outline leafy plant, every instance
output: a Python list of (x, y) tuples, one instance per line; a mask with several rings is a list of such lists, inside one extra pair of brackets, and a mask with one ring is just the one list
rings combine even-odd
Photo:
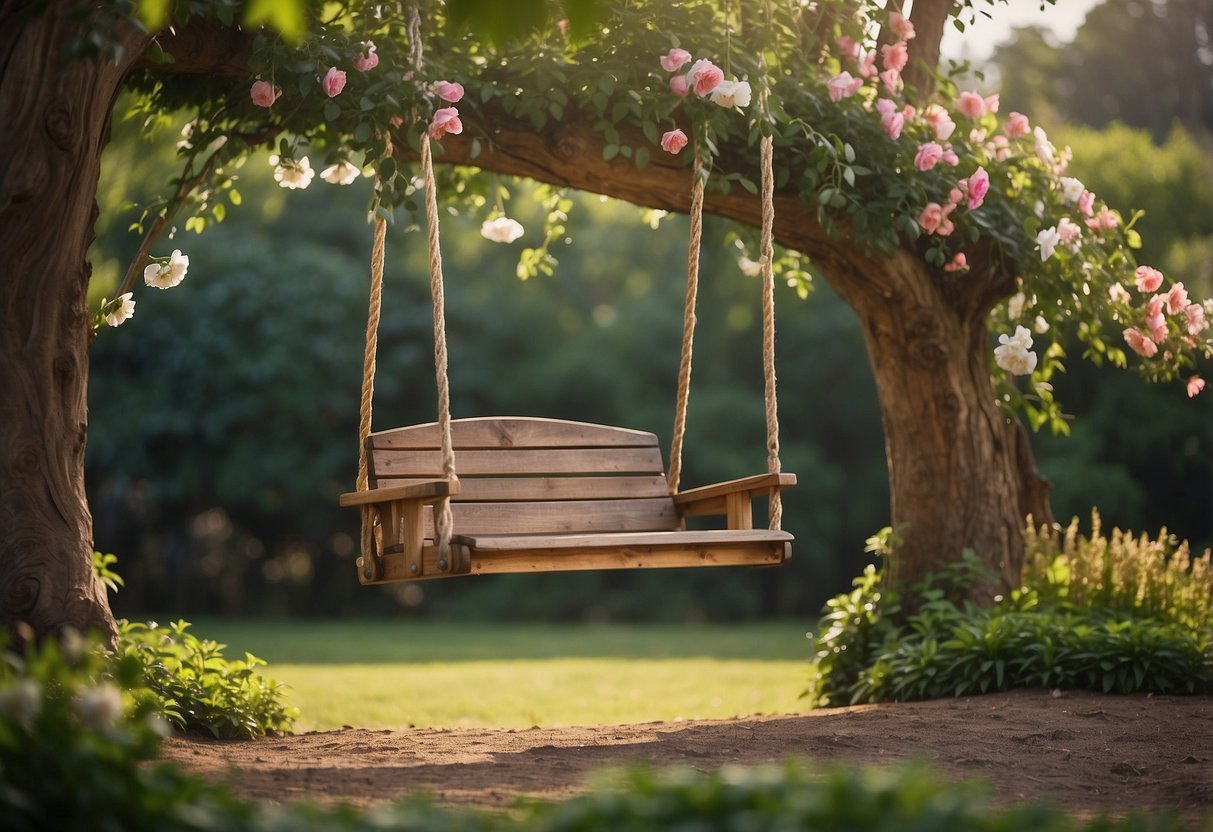
[(188, 631), (189, 623), (180, 620), (168, 626), (120, 621), (120, 651), (123, 656), (139, 663), (149, 687), (160, 698), (163, 716), (182, 730), (202, 730), (220, 738), (239, 737), (247, 738), (263, 734), (289, 731), (297, 713), (285, 703), (281, 685), (258, 674), (255, 668), (265, 665), (264, 661), (246, 652), (244, 660), (227, 660), (222, 653), (225, 646), (214, 641), (199, 639)]

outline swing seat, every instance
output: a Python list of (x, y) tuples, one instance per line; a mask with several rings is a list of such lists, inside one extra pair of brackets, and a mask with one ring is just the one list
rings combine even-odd
[[(381, 583), (463, 575), (609, 569), (781, 564), (791, 557), (791, 533), (753, 528), (752, 499), (769, 496), (796, 483), (795, 474), (765, 474), (669, 494), (658, 442), (653, 433), (578, 422), (526, 417), (453, 419), (451, 429), (459, 479), (443, 479), (440, 436), (437, 422), (373, 433), (368, 437), (369, 490), (341, 495), (341, 506), (370, 508), (373, 518), (379, 567), (369, 579), (359, 560), (362, 583)], [(450, 497), (454, 529), (448, 558), (441, 558), (434, 540), (433, 505)], [(685, 530), (685, 517), (723, 516), (726, 529)]]

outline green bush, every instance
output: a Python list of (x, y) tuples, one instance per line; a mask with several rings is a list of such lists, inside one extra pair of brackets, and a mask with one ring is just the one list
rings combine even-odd
[(213, 641), (200, 639), (188, 632), (189, 624), (180, 620), (169, 626), (120, 621), (119, 648), (124, 657), (137, 661), (145, 676), (147, 686), (159, 696), (163, 716), (181, 730), (201, 730), (221, 738), (248, 738), (269, 733), (289, 732), (297, 711), (285, 703), (282, 686), (255, 671), (266, 662), (247, 652), (243, 660), (226, 660), (222, 653), (225, 646)]

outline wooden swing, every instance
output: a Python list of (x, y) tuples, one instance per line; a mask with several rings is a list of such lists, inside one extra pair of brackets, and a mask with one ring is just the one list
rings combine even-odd
[[(480, 574), (604, 569), (781, 564), (791, 556), (792, 535), (781, 530), (781, 489), (796, 484), (795, 475), (781, 472), (775, 387), (772, 251), (773, 190), (771, 137), (762, 138), (763, 353), (769, 473), (684, 491), (678, 491), (688, 402), (706, 172), (697, 145), (694, 165), (687, 289), (676, 412), (669, 470), (666, 474), (655, 434), (601, 425), (527, 417), (450, 418), (442, 270), (436, 194), (429, 135), (421, 134), (420, 153), (425, 190), (439, 413), (437, 422), (370, 433), (378, 322), (381, 310), (385, 220), (376, 216), (372, 260), (372, 279), (360, 414), (358, 490), (340, 496), (340, 505), (360, 508), (362, 515), (362, 556), (358, 561), (360, 581), (369, 584)], [(726, 529), (685, 530), (686, 517), (723, 516)], [(753, 529), (752, 499), (768, 497), (769, 529)]]

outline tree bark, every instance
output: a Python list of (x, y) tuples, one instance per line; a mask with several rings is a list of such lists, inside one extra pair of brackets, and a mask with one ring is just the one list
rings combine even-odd
[[(80, 631), (97, 630), (112, 639), (116, 628), (104, 590), (92, 571), (92, 520), (85, 498), (83, 462), (87, 433), (88, 346), (91, 330), (85, 299), (90, 270), (85, 258), (92, 240), (101, 152), (113, 104), (126, 69), (115, 62), (85, 59), (65, 63), (60, 55), (67, 39), (87, 33), (87, 23), (71, 22), (76, 3), (57, 2), (28, 20), (29, 4), (0, 4), (0, 211), (0, 441), (0, 620), (20, 643), (30, 632), (45, 637), (70, 626)], [(114, 34), (129, 56), (141, 53), (143, 35), (129, 32)]]

